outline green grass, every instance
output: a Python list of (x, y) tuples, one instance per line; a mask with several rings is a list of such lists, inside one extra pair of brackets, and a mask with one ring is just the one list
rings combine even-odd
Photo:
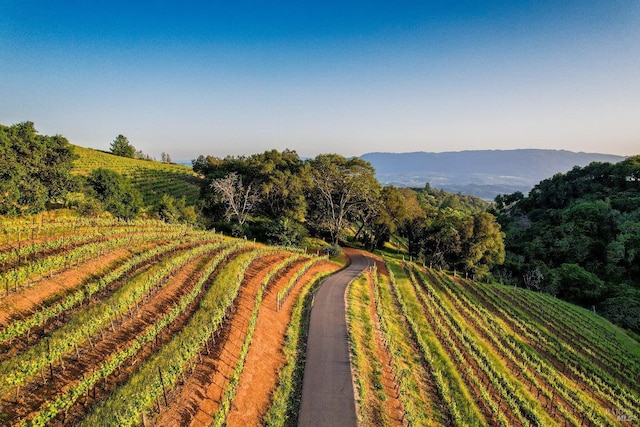
[(117, 156), (104, 152), (84, 147), (74, 146), (74, 150), (78, 157), (74, 162), (73, 174), (88, 176), (94, 169), (102, 168), (115, 171), (129, 179), (134, 187), (141, 192), (145, 205), (152, 205), (158, 202), (165, 193), (177, 199), (185, 196), (187, 204), (195, 204), (199, 196), (201, 178), (188, 166), (127, 158)]
[[(613, 325), (594, 313), (543, 294), (494, 284), (478, 283), (414, 264), (387, 257), (386, 261), (393, 289), (405, 318), (410, 327), (403, 331), (397, 329), (391, 336), (403, 335), (409, 340), (414, 339), (427, 363), (425, 367), (413, 371), (433, 372), (442, 400), (442, 406), (450, 413), (453, 425), (618, 425), (619, 417), (637, 421), (640, 417), (640, 363), (638, 343)], [(432, 413), (408, 407), (412, 418), (422, 418), (421, 425), (434, 418)], [(423, 401), (433, 401), (434, 391), (428, 391)]]
[(373, 321), (370, 315), (369, 305), (372, 301), (369, 292), (369, 275), (362, 274), (349, 285), (347, 301), (347, 317), (351, 355), (351, 361), (354, 372), (354, 378), (358, 403), (358, 420), (366, 425), (391, 425), (383, 410), (384, 402), (387, 398), (382, 387), (382, 376), (383, 368), (377, 356), (376, 350)]

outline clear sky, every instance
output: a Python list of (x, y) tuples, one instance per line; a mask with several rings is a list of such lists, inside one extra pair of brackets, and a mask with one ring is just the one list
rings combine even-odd
[(204, 153), (219, 156), (249, 154), (271, 149), (294, 149), (304, 157), (332, 151), (348, 156), (374, 151), (454, 151), (472, 149), (550, 148), (627, 155), (640, 154), (640, 0), (432, 1), (240, 1), (0, 0), (0, 125), (32, 120), (42, 134), (61, 134), (80, 146), (107, 149), (117, 134), (125, 134), (135, 147), (158, 158), (163, 150), (175, 160), (187, 160)]

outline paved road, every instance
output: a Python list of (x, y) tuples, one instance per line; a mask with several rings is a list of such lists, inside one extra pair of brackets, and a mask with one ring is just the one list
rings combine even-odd
[(303, 382), (302, 397), (299, 418), (299, 427), (321, 427), (319, 426), (341, 427), (356, 426), (356, 418), (354, 394), (351, 376), (348, 336), (345, 315), (345, 291), (348, 283), (360, 274), (369, 264), (369, 259), (356, 252), (352, 252), (350, 266), (327, 279), (316, 295), (312, 307), (307, 345), (307, 354)]

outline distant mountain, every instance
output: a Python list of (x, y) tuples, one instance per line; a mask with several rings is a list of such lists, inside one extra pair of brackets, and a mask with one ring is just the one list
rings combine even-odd
[(519, 149), (517, 150), (481, 150), (435, 153), (423, 152), (401, 153), (368, 153), (359, 157), (369, 162), (375, 167), (378, 180), (385, 185), (391, 184), (404, 187), (423, 187), (427, 182), (433, 187), (456, 193), (469, 194), (491, 201), (497, 194), (505, 194), (521, 191), (526, 195), (535, 184), (558, 173), (564, 173), (576, 166), (585, 166), (594, 161), (614, 163), (624, 160), (623, 156), (579, 152), (579, 153), (562, 150)]

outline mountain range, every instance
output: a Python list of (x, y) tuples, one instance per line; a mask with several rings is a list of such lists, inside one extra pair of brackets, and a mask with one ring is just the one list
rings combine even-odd
[(625, 159), (625, 157), (614, 155), (541, 149), (518, 149), (516, 150), (475, 150), (437, 153), (427, 152), (394, 153), (376, 152), (364, 154), (358, 157), (369, 162), (374, 166), (378, 180), (385, 185), (394, 185), (400, 187), (424, 187), (427, 182), (432, 187), (456, 193), (468, 194), (492, 201), (497, 194), (509, 194), (519, 190), (526, 195), (535, 184), (558, 173), (566, 173), (575, 166), (583, 167), (593, 162), (603, 162), (616, 163)]

